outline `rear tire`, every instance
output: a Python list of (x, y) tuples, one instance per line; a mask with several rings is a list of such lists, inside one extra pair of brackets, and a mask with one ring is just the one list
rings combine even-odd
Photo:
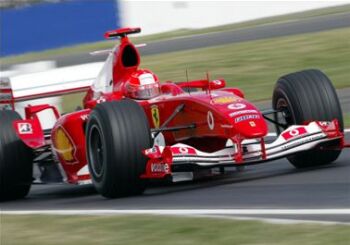
[(98, 192), (105, 197), (112, 198), (144, 193), (145, 183), (139, 176), (145, 172), (145, 168), (147, 161), (146, 157), (142, 154), (142, 150), (151, 148), (151, 137), (149, 125), (146, 115), (141, 106), (133, 100), (123, 100), (115, 102), (108, 102), (97, 105), (90, 115), (87, 125), (86, 136), (87, 156), (90, 173), (94, 185)]
[(0, 200), (12, 200), (22, 198), (26, 196), (30, 189), (32, 181), (33, 161), (33, 151), (23, 143), (19, 138), (13, 127), (13, 122), (16, 120), (22, 120), (18, 112), (7, 110), (0, 111), (0, 185)]
[[(342, 112), (337, 94), (329, 78), (322, 72), (318, 70), (305, 70), (283, 76), (278, 80), (273, 93), (273, 108), (277, 110), (283, 109), (285, 115), (284, 120), (287, 125), (300, 125), (312, 121), (330, 121), (337, 119), (339, 123), (341, 131), (343, 131), (343, 121)], [(304, 168), (318, 166), (332, 163), (336, 160), (341, 152), (341, 150), (320, 150), (317, 149), (298, 153), (287, 158), (296, 168)], [(327, 143), (327, 146), (335, 146), (340, 144), (338, 140), (334, 142)], [(280, 128), (277, 128), (277, 132), (280, 133)], [(278, 121), (280, 119), (274, 118)]]

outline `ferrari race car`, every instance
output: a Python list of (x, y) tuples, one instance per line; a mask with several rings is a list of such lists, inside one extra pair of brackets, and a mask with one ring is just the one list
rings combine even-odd
[[(124, 28), (106, 32), (105, 38), (118, 38), (121, 42), (111, 50), (102, 51), (99, 53), (108, 53), (108, 57), (95, 81), (89, 86), (64, 84), (49, 91), (34, 92), (26, 96), (14, 93), (9, 83), (4, 80), (0, 83), (0, 102), (5, 109), (0, 110), (0, 175), (1, 179), (0, 194), (2, 200), (21, 198), (27, 195), (33, 182), (49, 183), (62, 182), (73, 184), (92, 184), (100, 194), (108, 198), (140, 194), (144, 191), (148, 180), (155, 179), (174, 180), (182, 174), (188, 176), (198, 171), (217, 169), (223, 170), (227, 167), (239, 167), (267, 162), (276, 159), (285, 157), (297, 168), (305, 168), (328, 164), (335, 161), (344, 147), (349, 147), (344, 140), (342, 111), (336, 92), (329, 78), (319, 70), (306, 70), (285, 75), (278, 79), (273, 93), (271, 109), (261, 111), (255, 106), (244, 98), (244, 94), (240, 89), (227, 87), (224, 79), (211, 80), (207, 79), (179, 82), (160, 82), (157, 76), (149, 70), (139, 68), (140, 56), (137, 47), (130, 42), (127, 35), (140, 32), (140, 28)], [(78, 92), (87, 91), (83, 101), (84, 108), (67, 114), (61, 115), (56, 107), (46, 104), (25, 106), (25, 120), (14, 110), (14, 104), (21, 101)], [(37, 115), (43, 111), (51, 111), (57, 120), (51, 129), (42, 129), (42, 122)], [(277, 137), (272, 141), (267, 139), (268, 131), (267, 121), (276, 125)]]

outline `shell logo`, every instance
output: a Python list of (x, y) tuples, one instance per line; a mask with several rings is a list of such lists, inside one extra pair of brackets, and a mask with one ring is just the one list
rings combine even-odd
[(214, 103), (215, 104), (224, 104), (236, 102), (241, 100), (237, 98), (232, 96), (228, 96), (226, 97), (219, 97), (215, 98), (212, 100)]
[(77, 162), (75, 157), (74, 155), (75, 151), (75, 147), (70, 138), (66, 132), (62, 127), (61, 127), (57, 129), (53, 138), (53, 141), (55, 148), (56, 151), (63, 160), (69, 163), (73, 163)]

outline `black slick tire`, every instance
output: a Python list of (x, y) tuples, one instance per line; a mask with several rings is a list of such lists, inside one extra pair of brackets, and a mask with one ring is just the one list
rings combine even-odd
[[(311, 69), (313, 70), (305, 70), (289, 74), (281, 77), (277, 82), (273, 93), (273, 97), (272, 101), (274, 109), (278, 110), (283, 109), (285, 115), (284, 120), (287, 125), (300, 125), (312, 121), (331, 121), (337, 118), (342, 132), (344, 126), (341, 107), (339, 101), (336, 91), (330, 80), (324, 73), (319, 70)], [(302, 152), (288, 157), (288, 160), (297, 168), (302, 168), (313, 167), (332, 163), (336, 160), (341, 152), (341, 150), (335, 150), (316, 149), (308, 151)], [(322, 146), (330, 148), (339, 144), (337, 140)], [(277, 127), (278, 134), (281, 130)]]
[(97, 191), (103, 196), (109, 198), (113, 198), (139, 194), (143, 193), (145, 187), (145, 183), (139, 176), (145, 172), (145, 168), (147, 160), (145, 156), (142, 154), (142, 150), (151, 148), (151, 135), (148, 121), (144, 111), (140, 105), (132, 100), (126, 99), (120, 101), (108, 102), (97, 105), (90, 115), (86, 129), (86, 140), (87, 156), (89, 169), (93, 183)]
[(16, 120), (21, 120), (20, 116), (17, 112), (8, 110), (0, 110), (0, 200), (4, 201), (17, 199), (25, 197), (28, 193), (30, 189), (32, 181), (33, 161), (33, 151), (23, 143), (19, 138), (13, 127), (13, 122)]

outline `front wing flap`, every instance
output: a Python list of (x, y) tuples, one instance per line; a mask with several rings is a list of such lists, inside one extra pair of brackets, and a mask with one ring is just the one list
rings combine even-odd
[(322, 143), (338, 140), (340, 142), (335, 147), (339, 149), (346, 147), (344, 140), (344, 135), (340, 130), (337, 120), (330, 122), (322, 122), (316, 121), (312, 122), (307, 125), (297, 125), (291, 126), (284, 131), (271, 143), (265, 143), (263, 138), (251, 140), (243, 140), (240, 148), (235, 144), (218, 151), (211, 153), (200, 151), (189, 145), (179, 143), (171, 146), (155, 146), (152, 148), (144, 150), (144, 155), (149, 158), (146, 167), (146, 172), (140, 177), (152, 179), (163, 178), (170, 175), (174, 172), (181, 172), (190, 171), (197, 168), (210, 168), (224, 166), (238, 166), (256, 164), (288, 156), (296, 153), (313, 149)]

